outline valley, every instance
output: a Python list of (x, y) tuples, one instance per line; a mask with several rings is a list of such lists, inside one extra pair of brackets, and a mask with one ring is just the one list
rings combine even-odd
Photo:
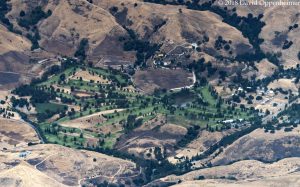
[(134, 186), (160, 187), (171, 186), (297, 186), (299, 173), (300, 75), (299, 28), (300, 20), (298, 7), (273, 6), (269, 7), (251, 6), (225, 6), (214, 0), (121, 0), (0, 0), (0, 186)]

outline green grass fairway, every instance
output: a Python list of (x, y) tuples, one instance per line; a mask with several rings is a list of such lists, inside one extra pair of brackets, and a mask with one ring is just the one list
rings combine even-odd
[(36, 105), (36, 109), (38, 113), (46, 113), (50, 111), (51, 112), (63, 111), (67, 108), (66, 107), (65, 105), (61, 105), (52, 103), (37, 103)]

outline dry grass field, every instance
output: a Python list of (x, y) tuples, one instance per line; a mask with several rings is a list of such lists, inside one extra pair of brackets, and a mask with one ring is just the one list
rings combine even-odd
[[(300, 174), (298, 170), (299, 165), (300, 161), (299, 158), (289, 158), (270, 164), (265, 164), (258, 161), (251, 160), (245, 161), (241, 161), (228, 166), (221, 166), (197, 171), (193, 172), (182, 177), (184, 182), (173, 186), (180, 187), (188, 186), (191, 187), (201, 186), (214, 187), (254, 187), (252, 186), (261, 187), (275, 187), (288, 186), (292, 187), (295, 186), (299, 186), (300, 183), (299, 178)], [(194, 180), (199, 176), (205, 176), (206, 180)]]
[(39, 142), (39, 139), (34, 130), (27, 124), (26, 123), (19, 120), (15, 120), (7, 119), (0, 118), (0, 149), (6, 148), (21, 147), (26, 146), (30, 142)]
[(25, 162), (21, 162), (16, 166), (10, 169), (0, 172), (0, 184), (3, 186), (15, 187), (22, 186), (28, 186), (37, 187), (41, 186), (50, 187), (62, 187), (67, 186), (46, 175), (46, 174), (39, 171), (35, 169), (27, 163)]
[(268, 89), (273, 89), (273, 90), (281, 88), (282, 89), (286, 91), (292, 91), (294, 93), (298, 93), (298, 90), (300, 86), (299, 84), (297, 85), (295, 84), (293, 80), (289, 79), (277, 79), (279, 80), (274, 81), (268, 85)]
[[(0, 186), (7, 185), (18, 186), (16, 183), (22, 186), (39, 186), (44, 183), (45, 186), (76, 186), (90, 183), (89, 180), (94, 180), (100, 182), (105, 180), (112, 182), (129, 180), (133, 177), (138, 176), (140, 173), (135, 164), (131, 162), (94, 152), (86, 151), (81, 151), (68, 148), (61, 146), (48, 144), (44, 145), (40, 144), (40, 145), (31, 146), (20, 149), (8, 150), (0, 153), (1, 157), (0, 182)], [(26, 157), (20, 157), (19, 154), (26, 151)]]
[[(300, 174), (298, 170), (300, 163), (300, 158), (287, 158), (277, 162), (271, 163), (264, 163), (254, 160), (248, 160), (236, 162), (232, 164), (224, 166), (220, 166), (193, 171), (180, 176), (171, 175), (164, 178), (160, 179), (160, 182), (156, 181), (158, 183), (163, 183), (172, 182), (177, 183), (180, 179), (180, 183), (172, 186), (181, 187), (189, 186), (193, 187), (200, 186), (215, 187), (219, 187), (223, 186), (228, 187), (249, 187), (253, 186), (262, 187), (269, 187), (292, 186), (298, 186), (300, 183), (299, 178)], [(198, 180), (199, 177), (204, 177), (204, 179)]]
[(254, 131), (249, 134), (242, 137), (229, 146), (225, 148), (223, 152), (216, 157), (216, 158), (212, 160), (212, 165), (223, 165), (231, 163), (236, 161), (248, 159), (252, 159), (264, 161), (269, 162), (277, 161), (277, 160), (289, 157), (297, 157), (300, 155), (299, 148), (300, 132), (300, 128), (298, 127), (290, 132), (285, 132), (283, 129), (275, 132), (276, 133), (265, 133), (263, 129), (258, 129)]
[[(129, 0), (124, 1), (112, 0), (108, 0), (104, 1), (95, 1), (95, 4), (108, 11), (113, 5), (119, 8), (118, 14), (115, 14), (116, 19), (119, 23), (127, 19), (128, 26), (136, 31), (143, 38), (149, 39), (155, 43), (161, 43), (163, 44), (162, 48), (164, 52), (167, 52), (178, 45), (181, 45), (185, 43), (193, 43), (202, 40), (204, 36), (208, 36), (211, 40), (204, 46), (210, 50), (212, 55), (218, 53), (213, 48), (215, 40), (221, 34), (227, 41), (231, 40), (232, 42), (233, 54), (240, 54), (247, 50), (251, 50), (251, 46), (238, 30), (228, 25), (223, 23), (221, 18), (215, 14), (207, 11), (196, 11), (185, 9), (182, 7), (167, 5), (162, 6), (160, 5), (148, 3), (138, 2), (136, 7), (133, 3), (137, 3)], [(165, 20), (165, 24), (157, 29), (153, 29), (162, 23)], [(225, 52), (221, 52), (223, 55), (228, 56)], [(182, 13), (179, 12), (179, 8), (182, 8)]]
[(42, 46), (49, 51), (65, 55), (71, 55), (75, 53), (76, 47), (79, 43), (81, 38), (87, 38), (90, 40), (89, 49), (90, 53), (104, 40), (106, 35), (112, 30), (119, 27), (111, 15), (99, 7), (94, 6), (86, 1), (80, 0), (75, 1), (57, 1), (60, 3), (57, 5), (56, 1), (50, 1), (46, 7), (53, 10), (53, 15), (48, 19), (42, 22), (39, 27), (43, 39)]
[(116, 143), (115, 148), (121, 151), (125, 151), (136, 156), (148, 159), (155, 159), (155, 155), (153, 153), (155, 146), (161, 148), (162, 152), (167, 155), (174, 154), (174, 147), (177, 141), (181, 139), (187, 132), (187, 129), (183, 127), (177, 125), (165, 123), (165, 117), (159, 116), (145, 123), (141, 126), (130, 132), (121, 136), (119, 141)]
[[(259, 36), (265, 40), (260, 47), (266, 52), (273, 53), (280, 53), (281, 55), (280, 60), (281, 58), (284, 68), (295, 67), (298, 62), (297, 55), (299, 51), (299, 27), (295, 29), (289, 30), (289, 27), (300, 23), (299, 16), (299, 6), (273, 6), (269, 7), (259, 6), (236, 6), (237, 14), (241, 16), (246, 16), (250, 13), (256, 16), (262, 13), (264, 17), (261, 19), (267, 24), (263, 27)], [(282, 48), (286, 40), (291, 41), (294, 43), (287, 49)]]
[(231, 129), (226, 131), (220, 132), (209, 132), (205, 130), (199, 132), (198, 137), (187, 145), (187, 146), (176, 151), (176, 152), (175, 156), (171, 157), (168, 158), (169, 161), (173, 163), (177, 163), (178, 161), (179, 160), (175, 158), (181, 158), (185, 157), (192, 158), (192, 157), (202, 153), (208, 149), (214, 144), (218, 142), (220, 140), (225, 136), (230, 134), (237, 130), (235, 129)]
[(15, 34), (8, 31), (4, 26), (0, 25), (0, 47), (1, 45), (0, 51), (0, 55), (13, 51), (17, 52), (21, 52), (23, 53), (30, 50), (30, 45), (31, 47), (30, 41), (24, 37)]
[[(295, 67), (298, 61), (297, 56), (299, 50), (299, 28), (295, 29), (289, 31), (289, 26), (293, 26), (295, 24), (300, 24), (299, 15), (299, 6), (289, 6), (289, 8), (285, 8), (284, 6), (275, 6), (265, 10), (263, 19), (266, 24), (262, 31), (260, 35), (264, 40), (262, 47), (264, 51), (272, 52), (273, 53), (280, 52), (282, 55), (281, 59), (283, 59), (285, 68)], [(284, 43), (287, 39), (287, 41), (291, 41), (294, 43), (287, 49), (283, 49)]]
[(108, 84), (112, 83), (108, 80), (101, 77), (97, 75), (94, 75), (87, 71), (81, 70), (82, 71), (78, 71), (74, 74), (76, 75), (71, 76), (70, 79), (79, 80), (81, 77), (83, 81), (89, 81), (87, 82), (94, 81), (95, 83), (104, 84)]
[(256, 78), (258, 79), (262, 79), (266, 77), (271, 76), (277, 68), (274, 64), (271, 63), (267, 60), (265, 59), (256, 64), (256, 69), (257, 67), (258, 71), (256, 74)]
[(134, 76), (134, 82), (138, 88), (142, 90), (146, 93), (150, 93), (154, 91), (155, 88), (166, 89), (170, 89), (180, 87), (188, 86), (192, 84), (193, 84), (192, 79), (192, 73), (190, 73), (184, 70), (180, 69), (173, 69), (175, 70), (167, 69), (150, 69), (146, 71), (138, 71)]

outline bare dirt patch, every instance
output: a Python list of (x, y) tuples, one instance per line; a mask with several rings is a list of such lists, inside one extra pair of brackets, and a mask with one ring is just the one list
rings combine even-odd
[(182, 69), (150, 69), (146, 71), (137, 71), (135, 75), (134, 76), (134, 81), (137, 87), (147, 93), (153, 92), (155, 88), (167, 89), (171, 89), (179, 87), (189, 86), (189, 85), (193, 84), (193, 74)]

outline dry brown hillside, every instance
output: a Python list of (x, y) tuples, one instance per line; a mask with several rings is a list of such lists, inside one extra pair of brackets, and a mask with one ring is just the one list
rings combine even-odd
[[(296, 25), (300, 24), (299, 7), (296, 6), (292, 6), (287, 9), (283, 7), (278, 6), (271, 9), (267, 9), (264, 13), (264, 21), (266, 25), (263, 29), (260, 35), (265, 41), (262, 45), (262, 49), (267, 52), (277, 53), (281, 53), (281, 58), (283, 61), (285, 68), (295, 67), (299, 62), (299, 60), (297, 56), (300, 48), (299, 31), (300, 28)], [(292, 46), (288, 47), (290, 42), (292, 42)]]
[[(116, 17), (116, 21), (136, 31), (141, 38), (150, 39), (151, 42), (163, 44), (162, 49), (166, 53), (173, 49), (174, 47), (188, 43), (198, 43), (203, 41), (206, 36), (210, 41), (201, 43), (201, 48), (205, 49), (205, 54), (214, 55), (220, 54), (220, 51), (214, 50), (214, 44), (218, 36), (222, 36), (227, 41), (232, 41), (231, 45), (233, 54), (241, 54), (251, 49), (251, 46), (246, 38), (243, 37), (240, 31), (222, 22), (222, 18), (215, 14), (208, 11), (199, 11), (189, 10), (183, 7), (168, 5), (160, 5), (141, 2), (111, 0), (113, 1), (94, 1), (94, 3), (111, 12)], [(117, 7), (117, 11), (113, 11), (111, 7)], [(227, 56), (231, 56), (222, 51), (221, 54)]]
[(4, 26), (0, 25), (0, 89), (2, 89), (4, 84), (5, 86), (11, 87), (15, 86), (17, 82), (21, 79), (25, 79), (27, 78), (23, 76), (18, 73), (24, 73), (25, 75), (24, 69), (29, 68), (29, 63), (28, 65), (29, 60), (28, 51), (30, 51), (30, 49), (31, 43), (25, 38), (19, 35), (17, 35), (8, 31)]
[[(299, 59), (297, 57), (299, 50), (299, 29), (298, 25), (300, 24), (299, 10), (299, 6), (273, 6), (269, 7), (259, 6), (228, 6), (229, 10), (235, 8), (238, 15), (243, 16), (248, 16), (249, 13), (255, 16), (262, 14), (265, 25), (262, 30), (259, 37), (265, 40), (261, 45), (262, 50), (266, 53), (277, 54), (285, 68), (294, 67), (299, 63)], [(285, 47), (289, 42), (293, 42), (291, 46), (285, 49)], [(215, 4), (217, 5), (217, 1)]]
[(117, 24), (112, 16), (106, 11), (101, 8), (82, 0), (75, 1), (50, 1), (47, 6), (47, 9), (52, 9), (53, 14), (47, 19), (43, 21), (39, 25), (39, 29), (42, 35), (43, 39), (41, 43), (44, 48), (49, 51), (69, 56), (74, 54), (76, 47), (79, 43), (80, 39), (85, 38), (89, 39), (89, 53), (92, 54), (94, 49), (104, 40), (107, 34), (114, 30), (123, 30)]
[(15, 120), (4, 119), (0, 118), (0, 137), (1, 141), (0, 146), (1, 150), (0, 155), (0, 186), (75, 186), (93, 183), (96, 184), (105, 181), (121, 183), (125, 183), (125, 181), (130, 181), (135, 178), (142, 175), (135, 163), (95, 152), (71, 149), (63, 146), (48, 144), (40, 144), (31, 146), (27, 146), (29, 142), (39, 142), (35, 131), (24, 122)]
[(199, 170), (193, 171), (180, 176), (171, 175), (156, 181), (151, 184), (172, 184), (177, 187), (183, 187), (187, 186), (192, 187), (200, 186), (229, 187), (248, 187), (255, 186), (259, 187), (290, 186), (299, 186), (299, 170), (298, 172), (299, 164), (299, 158), (289, 158), (270, 164), (263, 163), (255, 160), (240, 161), (230, 165), (224, 166), (220, 166)]
[(265, 133), (263, 129), (258, 129), (247, 135), (246, 135), (239, 139), (231, 145), (224, 149), (224, 151), (214, 159), (211, 161), (215, 165), (222, 165), (231, 163), (236, 161), (248, 159), (252, 159), (259, 160), (267, 162), (271, 162), (285, 158), (290, 157), (295, 157), (299, 156), (299, 128), (297, 127), (291, 132), (286, 132), (283, 130), (277, 131), (274, 133)]

